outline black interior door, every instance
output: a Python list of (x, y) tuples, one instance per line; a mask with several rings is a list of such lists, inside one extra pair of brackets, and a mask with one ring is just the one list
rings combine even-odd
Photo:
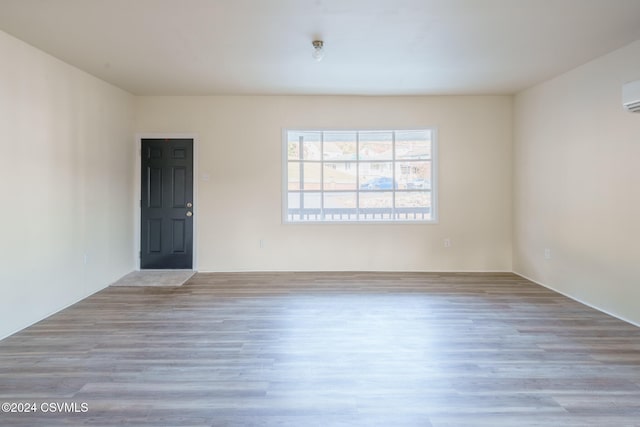
[(142, 139), (141, 150), (142, 163), (141, 172), (141, 242), (140, 269), (192, 269), (193, 263), (193, 139)]

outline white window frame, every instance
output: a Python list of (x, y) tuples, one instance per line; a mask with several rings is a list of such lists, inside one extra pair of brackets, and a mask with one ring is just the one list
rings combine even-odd
[[(356, 129), (331, 129), (309, 128), (288, 128), (282, 129), (282, 223), (286, 225), (321, 224), (379, 224), (383, 225), (398, 224), (438, 224), (438, 212), (438, 135), (437, 128), (432, 126), (426, 127), (404, 128)], [(429, 131), (431, 136), (431, 185), (431, 219), (421, 220), (391, 219), (369, 220), (364, 219), (352, 220), (337, 220), (295, 221), (289, 220), (288, 209), (288, 197), (289, 193), (288, 184), (288, 132), (322, 132), (326, 133), (335, 132), (404, 132), (406, 131)], [(392, 165), (395, 175), (396, 163), (404, 160), (395, 160), (395, 137), (394, 140)], [(359, 182), (353, 192), (360, 193)], [(362, 161), (358, 159), (352, 163), (357, 165)], [(398, 189), (393, 189), (394, 199)], [(319, 194), (324, 195), (324, 189), (320, 189)], [(325, 159), (321, 159), (318, 163), (323, 164)]]

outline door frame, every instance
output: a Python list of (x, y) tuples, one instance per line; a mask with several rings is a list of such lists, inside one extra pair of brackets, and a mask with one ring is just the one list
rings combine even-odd
[(141, 147), (142, 139), (193, 139), (193, 205), (193, 230), (192, 251), (193, 255), (192, 266), (193, 271), (197, 271), (198, 265), (198, 254), (197, 233), (199, 212), (198, 193), (198, 135), (194, 133), (136, 133), (135, 138), (136, 143), (135, 156), (134, 189), (134, 253), (133, 252), (135, 270), (139, 272), (140, 268), (141, 232), (141, 152)]

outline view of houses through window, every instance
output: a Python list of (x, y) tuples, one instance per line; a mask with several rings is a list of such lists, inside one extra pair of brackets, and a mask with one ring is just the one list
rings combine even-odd
[(434, 171), (435, 132), (430, 129), (418, 130), (350, 131), (304, 131), (290, 130), (285, 133), (286, 167), (284, 180), (286, 187), (285, 210), (285, 222), (413, 221), (430, 222), (435, 220)]

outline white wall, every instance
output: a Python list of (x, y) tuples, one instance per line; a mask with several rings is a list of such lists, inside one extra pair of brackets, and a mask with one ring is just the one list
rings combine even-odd
[(0, 141), (2, 149), (0, 180), (2, 237), (0, 247), (0, 339), (104, 287), (133, 268), (132, 256), (133, 164), (134, 151), (132, 139), (133, 97), (0, 31)]
[[(640, 115), (623, 112), (621, 105), (621, 87), (624, 82), (640, 79), (640, 40), (558, 77), (518, 94), (515, 101), (514, 190), (514, 271), (586, 303), (636, 323), (640, 323), (640, 183)], [(544, 248), (551, 249), (551, 259), (544, 259)]]
[[(512, 96), (430, 97), (286, 97), (219, 96), (215, 97), (136, 97), (136, 132), (195, 133), (199, 135), (198, 172), (210, 174), (210, 181), (199, 181), (197, 214), (199, 224), (197, 249), (200, 271), (301, 270), (511, 271), (511, 174)], [(436, 125), (439, 136), (439, 225), (281, 225), (282, 162), (282, 128), (413, 128)], [(443, 238), (452, 238), (453, 247), (443, 248)], [(259, 248), (259, 239), (264, 239), (265, 247)]]

